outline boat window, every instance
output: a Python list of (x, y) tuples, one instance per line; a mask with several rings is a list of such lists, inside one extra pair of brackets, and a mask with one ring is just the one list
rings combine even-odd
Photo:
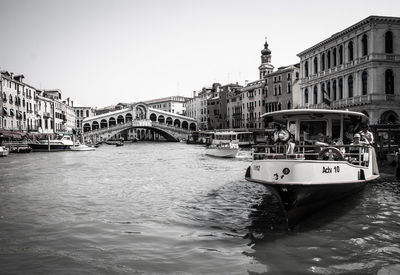
[(327, 131), (327, 122), (325, 121), (301, 121), (300, 124), (300, 141), (306, 141), (317, 140), (318, 134), (323, 133), (321, 134), (326, 135)]
[(341, 125), (341, 120), (335, 119), (333, 119), (332, 122), (332, 140), (335, 140), (340, 139), (340, 135), (341, 131), (340, 129)]

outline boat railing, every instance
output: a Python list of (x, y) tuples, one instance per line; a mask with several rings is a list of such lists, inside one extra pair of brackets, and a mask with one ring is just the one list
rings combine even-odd
[(346, 161), (355, 165), (368, 166), (369, 156), (370, 152), (369, 148), (370, 146), (366, 144), (354, 145), (320, 145), (298, 144), (294, 145), (286, 144), (275, 144), (271, 145), (262, 144), (253, 146), (253, 160), (274, 159), (310, 160), (323, 160)]

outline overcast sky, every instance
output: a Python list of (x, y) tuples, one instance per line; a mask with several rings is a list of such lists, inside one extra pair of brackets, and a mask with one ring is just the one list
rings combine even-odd
[(328, 1), (210, 0), (14, 0), (0, 0), (0, 69), (24, 75), (26, 83), (42, 89), (60, 89), (64, 98), (69, 97), (81, 106), (103, 107), (121, 102), (135, 102), (175, 95), (192, 96), (193, 92), (217, 82), (223, 84), (257, 80), (261, 52), (266, 36), (272, 53), (272, 64), (276, 67), (299, 63), (297, 54), (315, 44), (371, 15), (400, 16), (400, 0)]

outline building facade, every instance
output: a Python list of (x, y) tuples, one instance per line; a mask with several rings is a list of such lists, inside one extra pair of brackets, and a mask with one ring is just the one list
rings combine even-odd
[(147, 104), (148, 104), (150, 108), (158, 109), (164, 111), (168, 112), (182, 115), (186, 115), (185, 102), (190, 99), (188, 97), (178, 96), (170, 96), (170, 97), (155, 99), (143, 102)]
[(72, 133), (72, 130), (75, 126), (75, 114), (72, 107), (73, 102), (68, 99), (65, 101), (61, 101), (61, 91), (57, 90), (39, 90), (24, 82), (24, 75), (15, 75), (7, 71), (0, 71), (0, 92), (1, 96), (0, 123), (0, 130), (3, 136), (17, 139), (27, 136), (31, 137), (35, 134), (50, 134), (67, 132)]
[(346, 109), (362, 112), (369, 116), (371, 124), (386, 123), (398, 123), (400, 115), (400, 18), (394, 17), (371, 16), (333, 35), (327, 39), (299, 53), (301, 73), (301, 98), (300, 107), (313, 108), (323, 108)]

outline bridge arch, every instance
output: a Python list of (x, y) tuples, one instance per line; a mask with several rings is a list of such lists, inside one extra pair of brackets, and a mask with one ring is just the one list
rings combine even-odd
[(171, 117), (167, 117), (166, 120), (166, 124), (171, 125), (173, 124), (173, 121)]
[(181, 127), (181, 123), (179, 119), (175, 119), (173, 124), (175, 125), (173, 126), (180, 128)]
[(114, 117), (110, 117), (109, 120), (109, 127), (117, 125), (116, 124), (116, 119)]
[(106, 119), (102, 119), (100, 122), (100, 127), (101, 129), (106, 128), (108, 127), (108, 123)]
[(196, 124), (192, 122), (192, 124), (191, 122), (189, 127), (191, 131), (196, 131)]
[(117, 118), (117, 124), (121, 124), (125, 123), (124, 117), (121, 115), (120, 114)]
[(99, 129), (99, 125), (98, 121), (93, 121), (92, 125), (91, 129), (92, 127), (92, 131), (95, 130)]
[(182, 124), (182, 128), (184, 129), (188, 129), (188, 122), (187, 121), (183, 121)]
[(165, 119), (163, 115), (159, 115), (158, 120), (159, 123), (164, 123), (165, 121)]
[(131, 122), (133, 119), (133, 117), (131, 113), (127, 113), (125, 117), (125, 121), (127, 122)]
[(153, 121), (157, 121), (157, 115), (155, 113), (151, 113), (153, 114), (150, 114), (150, 120)]
[(91, 130), (91, 125), (89, 123), (85, 123), (83, 126), (83, 131), (86, 132), (90, 132)]

